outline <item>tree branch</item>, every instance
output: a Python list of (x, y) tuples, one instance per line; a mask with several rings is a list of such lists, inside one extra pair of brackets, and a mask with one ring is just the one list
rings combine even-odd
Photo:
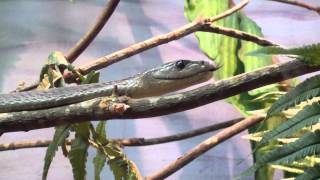
[(200, 30), (204, 26), (208, 24), (211, 25), (215, 21), (219, 20), (234, 13), (242, 8), (248, 4), (249, 0), (243, 0), (243, 1), (226, 11), (216, 16), (208, 18), (200, 18), (186, 25), (181, 27), (174, 31), (161, 35), (154, 37), (139, 43), (133, 45), (121, 50), (100, 58), (94, 61), (79, 67), (78, 69), (81, 73), (86, 74), (94, 70), (98, 70), (110, 65), (119, 61), (137, 54), (141, 52), (149, 49), (169, 42), (175, 40), (179, 39), (185, 36)]
[(230, 126), (243, 120), (245, 118), (238, 118), (232, 120), (220, 123), (215, 124), (201, 128), (196, 129), (191, 131), (175, 134), (174, 135), (148, 139), (142, 138), (137, 138), (121, 139), (117, 140), (121, 145), (126, 146), (142, 146), (159, 144), (171, 142), (185, 139), (204, 134), (210, 132), (229, 127)]
[[(213, 17), (204, 19), (200, 18), (171, 32), (153, 37), (144, 41), (134, 44), (128, 47), (103, 57), (101, 57), (87, 64), (81, 66), (76, 69), (84, 75), (85, 75), (94, 70), (99, 70), (105, 67), (122, 60), (154, 47), (167, 43), (171, 41), (176, 40), (200, 30), (203, 26), (207, 26), (212, 24), (213, 22), (223, 18), (239, 10), (245, 6), (250, 0), (243, 0), (242, 2), (221, 14)], [(25, 91), (31, 90), (37, 87), (38, 83), (34, 83), (29, 86), (15, 90), (20, 92)], [(63, 77), (69, 79), (73, 79), (73, 77)]]
[(311, 10), (317, 12), (320, 16), (320, 6), (316, 6), (312, 5), (306, 3), (293, 0), (268, 0), (271, 1), (283, 3), (289, 4), (297, 6)]
[[(137, 138), (115, 139), (111, 139), (111, 141), (116, 141), (122, 145), (123, 146), (142, 146), (159, 144), (182, 140), (214, 131), (231, 126), (232, 125), (244, 119), (242, 118), (239, 118), (231, 120), (224, 122), (215, 124), (190, 131), (162, 137), (154, 138), (146, 139), (148, 138)], [(38, 140), (34, 141), (27, 141), (15, 142), (4, 144), (0, 144), (0, 151), (14, 150), (19, 149), (29, 148), (46, 147), (53, 141), (51, 140)], [(67, 140), (66, 143), (67, 145), (71, 145), (73, 139), (71, 140)]]
[(234, 29), (224, 27), (213, 25), (206, 25), (201, 28), (200, 31), (216, 33), (243, 40), (253, 42), (259, 45), (264, 46), (280, 46), (280, 45), (276, 43), (261, 37), (242, 31)]
[[(188, 110), (197, 107), (219, 100), (247, 91), (270, 84), (315, 71), (320, 70), (320, 66), (309, 66), (298, 60), (294, 60), (287, 62), (268, 66), (251, 72), (245, 73), (223, 80), (218, 81), (212, 84), (209, 84), (193, 90), (177, 94), (163, 96), (138, 99), (133, 99), (122, 97), (115, 99), (109, 98), (108, 102), (103, 98), (97, 98), (92, 100), (70, 105), (35, 111), (26, 111), (0, 114), (0, 132), (25, 131), (35, 129), (51, 127), (64, 124), (75, 123), (86, 121), (90, 119), (96, 120), (101, 119), (105, 120), (114, 119), (125, 119), (144, 118), (165, 115), (172, 113)], [(126, 106), (130, 107), (125, 110), (120, 110), (126, 108), (120, 108)]]
[(101, 14), (98, 18), (96, 22), (92, 28), (79, 40), (73, 48), (71, 48), (66, 56), (66, 58), (70, 63), (74, 62), (79, 55), (86, 49), (98, 34), (104, 26), (111, 16), (116, 8), (120, 0), (110, 0), (109, 2), (104, 8)]
[(264, 117), (255, 116), (251, 116), (235, 124), (230, 127), (227, 128), (213, 136), (207, 139), (190, 150), (185, 154), (163, 168), (157, 172), (144, 178), (147, 180), (164, 179), (180, 169), (192, 161), (212, 148), (230, 138), (244, 130), (258, 123), (264, 119)]
[[(45, 147), (46, 147), (53, 141), (51, 140), (39, 140), (35, 141), (27, 141), (15, 142), (3, 144), (0, 144), (0, 151), (14, 150), (28, 148)], [(69, 145), (71, 145), (71, 141), (70, 140), (66, 140), (66, 144)]]

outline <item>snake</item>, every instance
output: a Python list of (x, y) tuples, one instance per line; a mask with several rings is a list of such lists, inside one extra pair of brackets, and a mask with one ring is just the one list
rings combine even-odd
[(210, 63), (206, 61), (196, 61), (180, 59), (176, 61), (170, 62), (135, 75), (131, 77), (120, 80), (98, 83), (87, 84), (57, 88), (53, 88), (45, 90), (35, 90), (23, 92), (17, 92), (6, 94), (0, 94), (0, 113), (11, 112), (27, 111), (44, 109), (73, 104), (99, 97), (111, 96), (116, 84), (117, 90), (117, 95), (121, 96), (124, 95), (133, 98), (140, 98), (157, 96), (187, 88), (193, 85), (201, 83), (211, 79), (213, 71), (217, 70), (219, 67), (214, 63)]

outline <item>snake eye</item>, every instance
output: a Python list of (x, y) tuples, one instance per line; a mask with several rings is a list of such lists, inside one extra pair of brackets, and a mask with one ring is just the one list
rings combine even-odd
[(175, 65), (177, 69), (182, 70), (184, 67), (185, 69), (185, 65), (188, 63), (186, 61), (180, 60), (176, 62)]

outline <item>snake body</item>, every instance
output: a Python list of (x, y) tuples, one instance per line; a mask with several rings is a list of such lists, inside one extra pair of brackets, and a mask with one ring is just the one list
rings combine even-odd
[(118, 86), (118, 95), (126, 95), (133, 98), (139, 98), (160, 95), (178, 90), (206, 81), (211, 78), (212, 72), (218, 68), (214, 65), (203, 61), (178, 60), (174, 62), (163, 64), (163, 65), (152, 69), (123, 80), (107, 82), (65, 87), (59, 88), (55, 88), (43, 91), (33, 91), (4, 94), (0, 95), (0, 113), (9, 112), (13, 112), (29, 110), (35, 110), (60, 106), (71, 104), (84, 101), (98, 97), (107, 96), (111, 95), (115, 84)]

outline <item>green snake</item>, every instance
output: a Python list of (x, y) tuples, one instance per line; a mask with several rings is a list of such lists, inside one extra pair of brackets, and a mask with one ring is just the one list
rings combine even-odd
[(118, 95), (125, 95), (134, 98), (138, 98), (162, 95), (163, 94), (173, 92), (209, 80), (212, 76), (212, 72), (218, 69), (216, 65), (203, 61), (178, 60), (178, 61), (167, 63), (157, 67), (123, 80), (107, 82), (64, 87), (60, 88), (55, 88), (47, 90), (38, 91), (19, 92), (7, 94), (0, 94), (0, 113), (43, 109), (72, 104), (92, 99), (98, 97), (111, 96), (115, 85), (117, 86)]

